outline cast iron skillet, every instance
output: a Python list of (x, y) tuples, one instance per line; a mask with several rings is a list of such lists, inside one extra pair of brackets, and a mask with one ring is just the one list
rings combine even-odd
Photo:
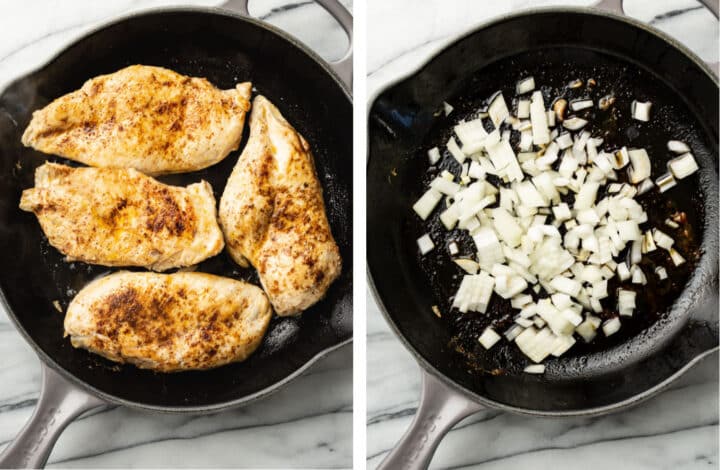
[[(279, 389), (324, 354), (349, 342), (352, 336), (352, 104), (350, 92), (350, 52), (340, 63), (328, 64), (287, 34), (248, 16), (245, 0), (238, 3), (242, 15), (214, 9), (171, 9), (134, 15), (112, 22), (74, 43), (39, 70), (14, 82), (0, 96), (0, 266), (0, 298), (17, 328), (42, 359), (44, 376), (40, 399), (33, 417), (0, 459), (0, 467), (37, 467), (44, 464), (58, 435), (71, 420), (85, 410), (108, 403), (164, 412), (211, 412), (246, 404)], [(208, 371), (162, 374), (114, 364), (88, 352), (73, 348), (63, 334), (63, 316), (51, 304), (57, 299), (64, 309), (77, 291), (94, 278), (110, 270), (102, 267), (63, 262), (61, 254), (48, 245), (34, 216), (17, 209), (21, 190), (32, 186), (34, 170), (46, 160), (63, 161), (23, 147), (19, 139), (33, 112), (58, 96), (79, 88), (86, 79), (136, 63), (168, 67), (185, 75), (205, 77), (220, 88), (230, 88), (240, 81), (252, 80), (255, 91), (268, 97), (311, 144), (327, 207), (330, 224), (343, 258), (343, 271), (325, 298), (297, 318), (274, 319), (260, 348), (248, 361)], [(218, 200), (247, 138), (247, 127), (240, 149), (215, 166), (199, 172), (160, 178), (172, 184), (185, 185), (205, 179), (211, 183)], [(255, 271), (236, 266), (225, 252), (201, 264), (197, 270), (258, 283)], [(318, 2), (339, 21), (350, 36), (353, 18), (336, 0)]]
[[(400, 444), (380, 466), (384, 468), (422, 468), (428, 464), (440, 439), (458, 420), (486, 406), (529, 415), (556, 416), (599, 414), (618, 410), (652, 396), (705, 355), (718, 348), (717, 294), (718, 232), (718, 81), (690, 52), (667, 37), (635, 21), (611, 14), (585, 9), (552, 8), (511, 15), (482, 26), (448, 46), (422, 68), (381, 92), (371, 105), (369, 114), (368, 209), (368, 262), (370, 282), (388, 322), (422, 366), (424, 383), (419, 412)], [(660, 174), (668, 156), (664, 146), (672, 135), (690, 143), (703, 170), (664, 197), (652, 196), (641, 198), (654, 222), (673, 202), (687, 213), (694, 240), (692, 260), (681, 270), (669, 268), (675, 288), (651, 285), (638, 296), (643, 299), (633, 322), (626, 322), (621, 333), (594, 349), (577, 346), (565, 357), (549, 362), (544, 376), (521, 373), (527, 361), (513, 346), (497, 345), (488, 353), (476, 342), (488, 318), (508, 313), (497, 300), (488, 315), (453, 315), (447, 302), (458, 282), (445, 254), (448, 237), (436, 221), (430, 221), (430, 232), (438, 248), (423, 258), (417, 254), (415, 239), (428, 230), (410, 209), (430, 180), (426, 150), (447, 141), (452, 123), (483, 103), (492, 92), (505, 88), (507, 98), (516, 80), (529, 74), (552, 97), (572, 78), (597, 78), (597, 90), (582, 90), (597, 99), (612, 90), (616, 95), (617, 120), (599, 125), (609, 143), (632, 140), (632, 145), (647, 148), (653, 157), (654, 174)], [(648, 125), (633, 125), (627, 111), (633, 98), (653, 100), (656, 112)], [(457, 107), (449, 119), (437, 114), (445, 100)], [(434, 316), (430, 306), (439, 304), (443, 319)], [(460, 239), (460, 246), (470, 252), (471, 241)]]

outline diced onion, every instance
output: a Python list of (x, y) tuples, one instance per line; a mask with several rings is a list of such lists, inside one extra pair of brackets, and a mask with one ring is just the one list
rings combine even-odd
[(521, 80), (517, 83), (516, 88), (516, 93), (519, 95), (527, 93), (535, 89), (535, 82), (533, 77), (528, 77)]
[(533, 364), (525, 367), (524, 370), (525, 373), (534, 374), (543, 374), (545, 371), (545, 365), (541, 364)]
[(517, 117), (521, 119), (526, 119), (530, 117), (530, 100), (519, 100), (518, 103)]
[(448, 150), (455, 159), (461, 164), (465, 161), (466, 156), (461, 150), (458, 146), (457, 143), (453, 137), (450, 137), (446, 145)]
[(637, 149), (628, 151), (631, 167), (628, 171), (628, 175), (631, 183), (636, 184), (650, 177), (651, 173), (651, 166), (649, 157), (645, 149)]
[(532, 126), (533, 144), (538, 145), (543, 145), (550, 142), (550, 135), (547, 122), (547, 117), (542, 94), (540, 91), (534, 91), (532, 95), (530, 110), (530, 117)]
[(454, 109), (453, 106), (452, 106), (446, 102), (443, 102), (443, 107), (445, 115), (446, 116), (450, 115)]
[(426, 220), (436, 206), (442, 198), (442, 193), (436, 190), (431, 188), (424, 193), (421, 197), (413, 206), (413, 210), (420, 216), (422, 220)]
[(640, 121), (648, 122), (650, 118), (650, 111), (652, 104), (651, 102), (641, 102), (634, 100), (631, 105), (631, 113), (633, 118)]
[(665, 192), (675, 186), (677, 183), (672, 173), (669, 172), (664, 174), (657, 178), (655, 182), (661, 192)]
[(669, 251), (670, 256), (675, 266), (679, 266), (685, 263), (685, 258), (677, 251), (673, 248), (672, 247)]
[(672, 152), (679, 154), (687, 153), (691, 151), (690, 147), (682, 141), (674, 140), (670, 140), (667, 144), (667, 148)]
[(488, 109), (488, 113), (491, 120), (496, 128), (500, 126), (510, 114), (502, 93), (498, 92), (492, 100), (490, 105)]
[(661, 266), (657, 266), (655, 270), (656, 275), (657, 275), (660, 280), (664, 280), (668, 278), (668, 276), (667, 272), (665, 268)]
[(633, 291), (622, 289), (618, 289), (617, 292), (618, 304), (617, 306), (619, 314), (623, 316), (632, 316), (634, 310), (636, 306), (636, 293)]
[(563, 127), (569, 130), (574, 131), (579, 130), (586, 126), (588, 122), (587, 120), (577, 117), (573, 116), (568, 118), (563, 121)]
[(502, 337), (496, 333), (491, 327), (486, 328), (478, 339), (480, 343), (485, 349), (489, 349), (497, 343)]
[(428, 151), (428, 156), (430, 164), (430, 165), (434, 165), (441, 159), (441, 155), (439, 151), (438, 147), (434, 147)]
[(589, 108), (593, 107), (593, 100), (591, 99), (583, 99), (579, 100), (575, 100), (570, 102), (570, 107), (572, 111), (578, 111)]
[(604, 335), (608, 337), (616, 333), (621, 328), (621, 323), (619, 318), (615, 317), (603, 323), (602, 328)]
[(449, 254), (453, 256), (458, 254), (459, 252), (459, 248), (456, 242), (450, 242), (448, 245)]
[(686, 153), (684, 154), (672, 159), (668, 163), (668, 168), (675, 178), (682, 179), (696, 172), (699, 168), (697, 163), (691, 153)]
[(429, 235), (430, 234), (425, 234), (416, 240), (420, 251), (423, 256), (432, 250), (433, 250), (435, 245)]
[(478, 263), (473, 260), (465, 258), (459, 258), (453, 260), (456, 264), (462, 268), (463, 270), (469, 274), (477, 274), (480, 267)]

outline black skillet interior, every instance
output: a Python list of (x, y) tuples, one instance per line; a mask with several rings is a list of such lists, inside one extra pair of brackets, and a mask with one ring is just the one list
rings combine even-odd
[[(372, 105), (369, 118), (368, 211), (368, 263), (374, 286), (390, 320), (413, 350), (439, 372), (480, 397), (507, 406), (547, 412), (588, 409), (620, 402), (661, 382), (698, 353), (717, 344), (717, 159), (718, 87), (693, 61), (658, 37), (632, 25), (602, 15), (557, 11), (511, 17), (475, 32), (446, 48), (421, 70), (383, 92)], [(448, 258), (446, 245), (452, 239), (458, 240), (463, 254), (472, 255), (472, 241), (443, 230), (435, 213), (428, 224), (420, 222), (410, 208), (439, 169), (428, 170), (426, 151), (437, 144), (443, 150), (454, 123), (481, 107), (494, 91), (503, 90), (508, 101), (514, 94), (514, 83), (525, 76), (534, 76), (547, 101), (563, 92), (568, 97), (592, 96), (595, 100), (612, 91), (617, 97), (615, 111), (599, 115), (593, 134), (602, 134), (607, 142), (647, 148), (654, 161), (654, 174), (660, 174), (669, 155), (664, 144), (673, 137), (688, 142), (703, 169), (698, 175), (681, 183), (663, 197), (652, 194), (641, 199), (655, 225), (676, 209), (687, 211), (694, 241), (681, 245), (690, 261), (681, 269), (667, 267), (673, 278), (662, 286), (653, 282), (638, 294), (642, 301), (632, 322), (624, 322), (621, 332), (595, 347), (576, 346), (567, 356), (550, 362), (544, 377), (521, 373), (526, 361), (515, 347), (502, 342), (487, 353), (476, 341), (491, 317), (507, 318), (495, 324), (508, 325), (509, 307), (495, 300), (488, 316), (452, 313), (449, 306), (461, 274)], [(653, 100), (653, 120), (648, 124), (631, 121), (628, 113), (631, 100)], [(429, 231), (437, 249), (424, 257), (420, 256), (414, 240)], [(597, 87), (568, 91), (565, 87), (573, 78), (597, 80)], [(655, 263), (668, 266), (667, 255), (656, 253), (644, 271), (650, 272)], [(456, 108), (447, 119), (440, 112), (444, 100)], [(442, 320), (434, 316), (430, 307), (437, 304), (444, 315)], [(690, 316), (706, 314), (707, 320), (694, 319), (687, 323)], [(457, 165), (447, 156), (442, 167)]]
[[(157, 12), (124, 19), (80, 40), (42, 69), (13, 83), (0, 97), (0, 266), (0, 286), (12, 313), (35, 345), (71, 375), (119, 401), (146, 407), (210, 407), (249, 398), (286, 379), (319, 353), (352, 337), (352, 211), (352, 103), (336, 80), (312, 57), (285, 38), (253, 21), (208, 11), (188, 10)], [(220, 88), (231, 88), (238, 82), (252, 80), (256, 92), (267, 96), (311, 144), (327, 207), (328, 216), (344, 262), (342, 275), (331, 287), (326, 298), (297, 318), (274, 319), (262, 346), (248, 361), (209, 371), (159, 375), (130, 366), (120, 366), (73, 347), (62, 336), (63, 316), (51, 304), (56, 299), (64, 309), (77, 291), (94, 278), (109, 271), (104, 267), (64, 262), (61, 255), (47, 243), (34, 216), (17, 209), (21, 190), (32, 186), (34, 169), (46, 160), (63, 161), (23, 147), (19, 140), (32, 112), (57, 97), (80, 87), (88, 78), (136, 63), (167, 67), (187, 75), (205, 77)], [(205, 179), (211, 183), (218, 200), (247, 138), (247, 128), (239, 149), (215, 166), (199, 172), (159, 178), (166, 183), (185, 185)], [(259, 283), (254, 270), (239, 268), (224, 252), (198, 266), (198, 270)]]

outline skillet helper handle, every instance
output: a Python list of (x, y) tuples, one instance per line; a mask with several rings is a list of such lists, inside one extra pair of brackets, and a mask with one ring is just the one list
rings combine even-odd
[(105, 404), (103, 401), (83, 391), (71, 384), (52, 369), (43, 363), (42, 368), (42, 384), (38, 402), (31, 418), (21, 431), (0, 456), (0, 468), (43, 468), (59, 436), (71, 421), (82, 413)]
[[(623, 0), (600, 0), (592, 6), (594, 8), (607, 11), (622, 16), (626, 16), (623, 6)], [(699, 0), (699, 2), (711, 12), (716, 18), (720, 18), (720, 3), (716, 0)], [(720, 68), (720, 63), (705, 62), (716, 75), (718, 75)]]
[(482, 405), (475, 403), (449, 387), (423, 369), (420, 401), (418, 409), (411, 425), (398, 443), (378, 466), (378, 470), (422, 470), (427, 469), (440, 442), (455, 424), (466, 417), (485, 409)]
[[(352, 92), (353, 76), (353, 17), (345, 7), (337, 0), (314, 0), (319, 4), (340, 24), (348, 37), (348, 49), (341, 59), (333, 62), (329, 62), (329, 65), (341, 80), (347, 91)], [(220, 7), (238, 12), (245, 16), (251, 17), (248, 7), (249, 0), (226, 0)]]

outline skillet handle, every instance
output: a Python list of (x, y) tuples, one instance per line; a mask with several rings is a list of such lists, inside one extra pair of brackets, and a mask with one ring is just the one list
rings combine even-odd
[[(345, 53), (342, 58), (334, 62), (329, 62), (329, 65), (337, 75), (348, 91), (352, 93), (353, 75), (353, 17), (345, 7), (337, 0), (314, 0), (319, 4), (340, 24), (348, 37), (348, 49)], [(238, 12), (245, 16), (251, 17), (248, 7), (249, 0), (226, 0), (220, 7), (230, 9)]]
[(419, 406), (413, 421), (408, 429), (399, 442), (386, 457), (376, 469), (381, 470), (393, 470), (397, 469), (412, 470), (422, 470), (427, 469), (440, 442), (446, 434), (457, 423), (464, 418), (486, 408), (472, 401), (450, 388), (425, 370), (421, 369), (422, 379), (421, 394)]
[(0, 468), (39, 468), (44, 467), (57, 439), (66, 427), (75, 417), (88, 410), (104, 405), (103, 401), (81, 390), (68, 382), (48, 366), (42, 363), (42, 384), (38, 402), (31, 418), (21, 431), (0, 456)]

